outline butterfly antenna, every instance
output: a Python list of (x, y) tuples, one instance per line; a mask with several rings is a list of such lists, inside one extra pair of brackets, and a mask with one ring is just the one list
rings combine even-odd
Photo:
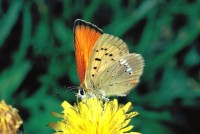
[(66, 87), (66, 88), (71, 90), (74, 89), (78, 89), (78, 86), (68, 86), (70, 87)]
[(63, 102), (63, 100), (60, 94), (56, 93), (54, 96), (60, 100), (62, 100)]
[[(78, 93), (74, 91), (76, 91), (80, 88), (77, 86), (68, 86), (70, 87), (65, 87), (68, 89), (74, 92), (75, 95)], [(68, 91), (67, 89), (66, 92)]]

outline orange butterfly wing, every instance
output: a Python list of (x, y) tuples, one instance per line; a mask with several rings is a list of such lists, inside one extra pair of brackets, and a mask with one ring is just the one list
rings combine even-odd
[(82, 21), (84, 20), (77, 19), (74, 24), (74, 37), (75, 53), (77, 68), (77, 70), (80, 82), (82, 83), (84, 81), (85, 75), (86, 70), (88, 66), (89, 59), (91, 55), (93, 48), (94, 45), (97, 40), (103, 33), (103, 31), (96, 26), (88, 22)]

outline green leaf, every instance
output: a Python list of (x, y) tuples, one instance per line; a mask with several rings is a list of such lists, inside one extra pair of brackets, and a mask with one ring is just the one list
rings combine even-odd
[(13, 97), (11, 97), (13, 94), (18, 88), (22, 83), (25, 78), (25, 77), (29, 71), (31, 67), (30, 63), (25, 61), (26, 62), (19, 63), (21, 64), (14, 65), (11, 67), (3, 71), (0, 75), (0, 97), (3, 98), (10, 100)]
[(6, 39), (10, 33), (15, 23), (16, 23), (19, 16), (19, 14), (22, 8), (22, 4), (23, 4), (22, 0), (13, 0), (8, 10), (8, 11), (3, 17), (0, 21), (0, 47), (1, 47)]

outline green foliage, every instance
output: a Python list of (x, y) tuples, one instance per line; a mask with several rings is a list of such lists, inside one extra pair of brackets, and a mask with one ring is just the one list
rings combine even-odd
[[(72, 103), (77, 101), (73, 91), (66, 89), (65, 86), (70, 86), (79, 85), (76, 69), (74, 53), (73, 38), (73, 23), (75, 19), (80, 18), (95, 24), (99, 26), (104, 32), (118, 36), (124, 40), (129, 46), (131, 52), (136, 52), (142, 54), (145, 60), (145, 69), (138, 87), (134, 90), (126, 97), (120, 99), (120, 100), (133, 102), (134, 107), (140, 114), (130, 122), (135, 126), (134, 130), (146, 134), (193, 133), (200, 133), (198, 125), (200, 121), (196, 113), (200, 112), (200, 51), (200, 0), (181, 0), (174, 1), (166, 0), (147, 0), (141, 1), (131, 0), (127, 1), (119, 0), (102, 1), (98, 0), (82, 1), (74, 0), (55, 0), (51, 1), (39, 0), (26, 1), (20, 0), (2, 0), (0, 7), (0, 99), (4, 99), (8, 103), (18, 108), (24, 121), (24, 131), (29, 134), (40, 133), (51, 133), (52, 131), (46, 124), (57, 120), (49, 113), (53, 111), (59, 112), (62, 110), (60, 106), (63, 99)], [(189, 121), (195, 118), (195, 122)], [(187, 114), (189, 108), (189, 114)]]

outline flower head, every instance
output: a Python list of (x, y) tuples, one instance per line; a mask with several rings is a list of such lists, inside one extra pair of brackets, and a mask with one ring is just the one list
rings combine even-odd
[(0, 103), (0, 133), (3, 134), (16, 134), (18, 130), (19, 129), (21, 124), (23, 123), (18, 113), (18, 110), (16, 108), (12, 108), (12, 106), (6, 104), (4, 100), (3, 99)]
[(64, 110), (62, 113), (63, 114), (53, 113), (53, 115), (62, 118), (62, 120), (57, 122), (58, 123), (50, 123), (49, 126), (55, 130), (57, 134), (68, 134), (77, 133), (86, 134), (90, 133), (95, 134), (122, 134), (124, 133), (139, 134), (135, 132), (129, 132), (133, 127), (132, 125), (128, 125), (131, 119), (139, 113), (135, 112), (126, 113), (130, 110), (131, 104), (129, 101), (126, 105), (119, 105), (117, 100), (115, 99), (112, 101), (103, 102), (95, 98), (90, 98), (84, 100), (76, 105), (76, 104), (73, 106), (69, 104), (69, 103), (65, 101), (62, 103), (62, 108), (63, 106)]

